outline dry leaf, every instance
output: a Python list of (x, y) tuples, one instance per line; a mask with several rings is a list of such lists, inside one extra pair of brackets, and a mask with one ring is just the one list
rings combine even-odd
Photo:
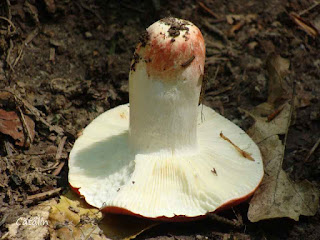
[(268, 85), (269, 83), (268, 92), (268, 103), (273, 104), (278, 100), (282, 98), (286, 97), (289, 87), (285, 81), (284, 82), (284, 77), (288, 74), (290, 65), (290, 61), (288, 59), (282, 58), (280, 55), (272, 54), (268, 57), (267, 62), (267, 68), (269, 76), (269, 80)]
[(275, 135), (282, 134), (286, 134), (286, 128), (290, 111), (290, 104), (285, 104), (282, 109), (273, 119), (269, 121), (268, 118), (271, 114), (275, 112), (272, 105), (268, 103), (262, 103), (250, 112), (243, 109), (240, 109), (250, 116), (255, 119), (255, 123), (248, 131), (248, 133), (254, 141), (258, 144), (268, 138)]
[(248, 133), (258, 145), (264, 160), (265, 176), (259, 188), (255, 193), (251, 201), (248, 213), (248, 217), (251, 222), (256, 222), (261, 220), (285, 217), (291, 218), (298, 221), (300, 215), (311, 216), (316, 214), (318, 208), (319, 198), (319, 191), (312, 184), (307, 181), (296, 183), (291, 180), (282, 168), (282, 162), (284, 155), (284, 146), (279, 138), (278, 134), (285, 134), (287, 129), (288, 119), (290, 116), (290, 105), (286, 104), (283, 109), (275, 118), (268, 122), (267, 118), (264, 111), (269, 108), (269, 111), (271, 105), (264, 103), (256, 108), (251, 114), (257, 122), (249, 129)]
[(58, 204), (52, 206), (49, 218), (50, 222), (50, 239), (87, 239), (90, 237), (95, 240), (107, 239), (106, 237), (100, 234), (100, 230), (96, 223), (102, 218), (102, 214), (99, 210), (80, 203), (81, 200), (76, 200), (74, 194), (69, 193), (65, 196), (61, 196)]
[(59, 204), (53, 206), (49, 217), (51, 228), (50, 233), (51, 239), (87, 239), (90, 237), (95, 240), (110, 239), (116, 240), (125, 239), (132, 239), (144, 231), (158, 224), (159, 223), (148, 220), (134, 217), (111, 214), (107, 214), (103, 215), (98, 209), (92, 207), (85, 203), (85, 201), (79, 198), (79, 196), (72, 192), (69, 192), (65, 195), (60, 197), (60, 201)]
[[(7, 135), (11, 136), (12, 138), (16, 140), (16, 144), (20, 146), (24, 146), (26, 140), (24, 132), (23, 125), (19, 117), (16, 112), (12, 111), (9, 112), (2, 109), (0, 109), (0, 132)], [(24, 116), (27, 127), (29, 128), (32, 139), (34, 139), (35, 134), (34, 127), (35, 129), (35, 124), (31, 118), (25, 115), (26, 116)]]

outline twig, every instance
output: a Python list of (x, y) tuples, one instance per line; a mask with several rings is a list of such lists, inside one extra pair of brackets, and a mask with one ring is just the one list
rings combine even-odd
[(13, 68), (10, 62), (10, 58), (11, 52), (13, 48), (13, 42), (11, 38), (9, 42), (9, 47), (7, 52), (6, 61), (6, 62), (9, 66), (10, 70), (14, 71), (13, 70)]
[(59, 175), (59, 174), (64, 166), (65, 164), (64, 160), (62, 163), (61, 161), (57, 168), (53, 171), (52, 175), (56, 176)]
[(79, 3), (81, 7), (87, 10), (93, 14), (100, 20), (102, 24), (105, 24), (105, 22), (99, 14), (95, 11), (89, 7), (85, 4), (84, 4), (82, 0), (79, 0)]
[(13, 70), (21, 58), (23, 51), (24, 47), (22, 46), (21, 48), (20, 46), (19, 53), (12, 66)]
[(241, 214), (240, 213), (235, 211), (233, 207), (232, 210), (235, 215), (237, 219), (237, 222), (241, 225), (245, 225), (243, 223), (243, 219)]
[(220, 57), (212, 56), (207, 58), (206, 59), (205, 64), (206, 66), (215, 64), (216, 62), (221, 61), (228, 61), (229, 59), (224, 57)]
[(220, 133), (220, 137), (230, 143), (244, 158), (246, 158), (251, 161), (256, 161), (252, 158), (251, 154), (245, 151), (240, 148), (229, 139), (228, 137), (224, 136), (222, 132)]
[(88, 240), (89, 238), (92, 239), (93, 239), (91, 236), (94, 231), (99, 227), (97, 226), (93, 226), (92, 230), (89, 232), (87, 236), (86, 235), (84, 240)]
[(129, 5), (124, 3), (121, 1), (120, 2), (120, 3), (122, 6), (131, 10), (133, 10), (140, 13), (146, 13), (144, 11), (140, 9)]
[(29, 34), (28, 35), (23, 43), (23, 46), (25, 46), (29, 44), (39, 33), (39, 28), (37, 27)]
[[(0, 15), (0, 19), (7, 21), (9, 24), (8, 31), (10, 35), (16, 32), (16, 28), (13, 22), (9, 19), (5, 17), (1, 16)], [(12, 27), (13, 31), (10, 31), (10, 27)]]
[(308, 161), (310, 157), (318, 147), (320, 144), (320, 136), (319, 138), (312, 148), (311, 149), (308, 154), (304, 161), (305, 162), (310, 162)]
[(191, 58), (190, 58), (185, 62), (181, 64), (181, 67), (185, 68), (186, 67), (190, 65), (195, 58), (194, 54)]
[[(203, 83), (201, 90), (200, 96), (199, 103), (203, 103), (204, 98), (205, 100), (206, 92), (205, 94), (206, 87), (208, 80), (205, 80)], [(214, 83), (217, 77), (218, 73), (220, 69), (220, 65), (219, 64), (216, 70), (215, 74), (212, 81), (209, 81), (213, 83)]]
[(311, 10), (316, 7), (320, 4), (320, 2), (316, 1), (315, 1), (313, 5), (312, 5), (306, 9), (302, 11), (298, 14), (299, 16), (303, 15)]
[[(22, 121), (21, 120), (24, 130), (24, 132), (27, 133), (27, 139), (29, 139), (29, 143), (32, 144), (33, 140), (30, 129), (27, 123), (26, 122), (24, 115), (19, 105), (19, 103), (17, 99), (16, 100), (16, 96), (15, 98), (16, 102), (17, 108), (20, 114), (20, 117)], [(27, 141), (26, 142), (25, 140), (24, 145), (26, 145)], [(28, 143), (27, 145), (29, 145)]]
[(220, 216), (214, 213), (208, 213), (207, 216), (211, 219), (215, 221), (222, 222), (220, 223), (226, 224), (232, 226), (236, 228), (241, 228), (243, 226), (240, 222), (227, 219), (227, 218)]
[(219, 17), (210, 9), (202, 2), (199, 1), (198, 3), (203, 10), (204, 10), (212, 16), (217, 19), (219, 19)]
[(222, 31), (209, 23), (208, 21), (204, 20), (203, 23), (205, 28), (209, 31), (219, 36), (225, 43), (229, 43), (229, 40), (228, 39)]
[(50, 196), (61, 191), (62, 188), (60, 187), (61, 188), (54, 189), (49, 191), (36, 194), (28, 196), (27, 195), (27, 200), (32, 200), (45, 197), (48, 196)]
[(62, 152), (63, 149), (67, 138), (67, 136), (63, 136), (62, 139), (61, 139), (57, 149), (56, 158), (55, 156), (56, 160), (60, 160)]
[(0, 222), (0, 227), (5, 223), (7, 218), (9, 215), (7, 212), (5, 215), (4, 213), (4, 215)]
[(233, 87), (235, 83), (232, 83), (231, 85), (220, 89), (220, 90), (209, 92), (205, 95), (209, 96), (213, 97), (216, 96), (228, 91), (232, 90)]
[(11, 9), (11, 5), (10, 0), (6, 0), (8, 11), (8, 19), (11, 20), (12, 18)]
[(268, 122), (272, 121), (275, 117), (279, 115), (280, 112), (284, 109), (285, 105), (284, 103), (282, 106), (278, 107), (275, 111), (268, 115), (267, 119), (267, 123)]
[(11, 144), (6, 140), (4, 140), (6, 152), (7, 152), (8, 157), (11, 157), (13, 155), (12, 148)]

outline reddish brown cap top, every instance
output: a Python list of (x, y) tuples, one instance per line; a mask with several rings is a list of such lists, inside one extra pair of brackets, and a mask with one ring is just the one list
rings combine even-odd
[(205, 58), (205, 46), (203, 37), (199, 29), (189, 21), (173, 18), (165, 18), (151, 25), (142, 36), (136, 49), (133, 62), (131, 67), (131, 71), (135, 71), (136, 64), (142, 59), (146, 64), (146, 69), (149, 76), (151, 75), (162, 79), (162, 81), (169, 80), (179, 72), (187, 68), (192, 68), (192, 72), (197, 76), (203, 74)]

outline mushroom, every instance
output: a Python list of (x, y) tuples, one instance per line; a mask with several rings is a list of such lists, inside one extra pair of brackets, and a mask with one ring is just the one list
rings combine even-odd
[(249, 198), (257, 188), (263, 177), (263, 165), (259, 148), (243, 130), (207, 106), (198, 106), (199, 98), (204, 71), (205, 53), (204, 39), (199, 29), (189, 21), (173, 18), (166, 18), (153, 23), (142, 36), (134, 54), (129, 75), (129, 96), (130, 104), (121, 105), (103, 113), (85, 128), (82, 135), (77, 139), (70, 154), (69, 163), (69, 183), (90, 204), (107, 212), (129, 214), (150, 218), (181, 221), (204, 217), (208, 213), (234, 205)]

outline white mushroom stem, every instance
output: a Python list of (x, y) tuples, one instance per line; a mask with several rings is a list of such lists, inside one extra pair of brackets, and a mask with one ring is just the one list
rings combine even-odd
[[(174, 20), (176, 25), (175, 32), (170, 37), (170, 30), (173, 26), (164, 21), (160, 21), (150, 26), (147, 30), (151, 43), (143, 47), (139, 45), (136, 50), (132, 69), (129, 76), (130, 120), (129, 138), (130, 144), (138, 152), (149, 152), (168, 151), (173, 153), (189, 151), (196, 153), (197, 145), (197, 126), (198, 104), (201, 87), (203, 73), (205, 49), (203, 39), (199, 29), (189, 22), (181, 20)], [(192, 37), (189, 36), (192, 31)]]

